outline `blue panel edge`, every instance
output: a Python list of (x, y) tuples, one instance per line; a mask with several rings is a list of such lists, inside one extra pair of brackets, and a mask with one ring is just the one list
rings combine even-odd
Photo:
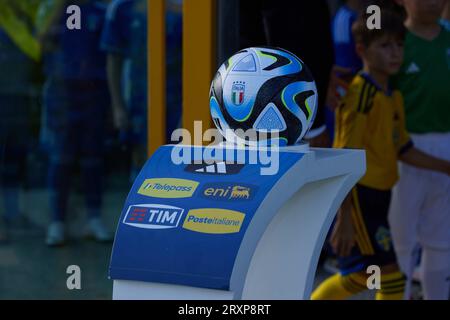
[[(216, 278), (201, 276), (182, 274), (176, 274), (143, 270), (133, 270), (126, 268), (109, 268), (109, 278), (113, 280), (122, 280), (137, 281), (136, 278), (141, 279), (139, 281), (168, 284), (187, 286), (210, 289), (226, 291), (229, 291), (229, 279), (225, 278)], [(133, 273), (133, 277), (129, 275)]]

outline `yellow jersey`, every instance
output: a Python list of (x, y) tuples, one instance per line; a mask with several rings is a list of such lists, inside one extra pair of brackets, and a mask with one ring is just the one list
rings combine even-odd
[(367, 169), (366, 173), (359, 183), (365, 186), (381, 190), (388, 190), (392, 188), (398, 179), (397, 159), (399, 155), (408, 150), (413, 144), (406, 130), (403, 100), (401, 93), (396, 90), (386, 94), (367, 74), (361, 73), (356, 76), (350, 85), (347, 93), (336, 110), (335, 125), (335, 137), (333, 147), (338, 148), (347, 148), (362, 149), (366, 150)]
[(41, 57), (41, 48), (39, 42), (34, 36), (33, 31), (36, 21), (36, 16), (39, 4), (39, 0), (0, 0), (0, 28), (8, 35), (21, 51), (35, 61), (39, 61)]

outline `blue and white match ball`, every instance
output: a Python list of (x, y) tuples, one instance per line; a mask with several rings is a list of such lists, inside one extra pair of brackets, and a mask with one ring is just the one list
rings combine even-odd
[[(300, 142), (312, 125), (317, 111), (318, 97), (316, 85), (313, 76), (304, 63), (295, 55), (281, 48), (253, 47), (238, 52), (224, 63), (219, 69), (212, 82), (210, 93), (210, 110), (214, 123), (221, 133), (226, 137), (225, 133), (233, 132), (237, 129), (247, 130), (252, 129), (257, 133), (267, 132), (271, 130), (277, 132), (280, 145), (292, 145)], [(240, 137), (238, 133), (234, 133), (233, 139), (251, 145), (258, 143), (245, 136)]]

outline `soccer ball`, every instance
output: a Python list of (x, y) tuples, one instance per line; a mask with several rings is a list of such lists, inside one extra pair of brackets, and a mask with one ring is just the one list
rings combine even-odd
[(253, 47), (238, 52), (224, 63), (219, 69), (212, 82), (210, 93), (210, 109), (213, 120), (222, 135), (231, 134), (233, 139), (249, 145), (257, 144), (261, 139), (250, 139), (235, 132), (237, 128), (239, 132), (253, 129), (257, 133), (266, 133), (271, 130), (277, 132), (279, 145), (291, 145), (300, 142), (312, 125), (316, 114), (318, 97), (316, 85), (311, 73), (303, 62), (293, 54), (280, 48), (258, 47)]

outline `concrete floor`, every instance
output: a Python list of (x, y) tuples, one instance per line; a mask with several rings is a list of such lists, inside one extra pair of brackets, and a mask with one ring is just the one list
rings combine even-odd
[[(23, 210), (35, 225), (27, 229), (19, 228), (11, 231), (11, 240), (9, 244), (0, 246), (0, 299), (112, 299), (112, 283), (107, 276), (112, 244), (102, 244), (87, 240), (82, 238), (82, 232), (85, 221), (85, 216), (83, 210), (83, 197), (79, 195), (72, 195), (68, 220), (69, 241), (67, 246), (59, 248), (48, 248), (44, 243), (46, 227), (48, 220), (48, 194), (44, 191), (32, 191), (22, 195)], [(113, 231), (118, 220), (122, 206), (128, 193), (125, 192), (105, 193), (103, 215), (103, 219), (108, 228)], [(67, 290), (66, 281), (69, 276), (66, 272), (69, 265), (78, 265), (81, 269), (81, 290)]]
[[(0, 299), (111, 299), (112, 294), (112, 282), (107, 279), (107, 274), (110, 251), (110, 245), (104, 245), (79, 241), (73, 241), (70, 246), (59, 249), (49, 249), (43, 243), (43, 236), (28, 236), (15, 241), (12, 246), (0, 248)], [(78, 265), (81, 269), (81, 290), (68, 290), (66, 284), (67, 277), (66, 270), (69, 265)]]

